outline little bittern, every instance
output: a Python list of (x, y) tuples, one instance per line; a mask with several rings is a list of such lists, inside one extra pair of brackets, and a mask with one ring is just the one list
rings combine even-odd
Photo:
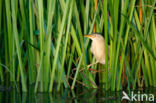
[[(89, 35), (84, 35), (84, 37), (87, 37), (91, 39), (92, 41), (91, 47), (91, 51), (95, 57), (97, 61), (96, 63), (90, 65), (89, 67), (92, 65), (99, 63), (98, 62), (102, 64), (105, 64), (105, 44), (103, 36), (99, 34), (91, 34)], [(109, 47), (108, 50), (109, 52)]]
[[(92, 41), (91, 47), (91, 51), (95, 57), (97, 61), (98, 62), (88, 65), (88, 68), (93, 65), (98, 63), (105, 64), (105, 44), (104, 37), (102, 35), (98, 34), (94, 33), (96, 34), (84, 35), (84, 37), (87, 37), (91, 39)], [(127, 77), (125, 75), (125, 66), (122, 67), (124, 67), (123, 70), (124, 71), (123, 74), (123, 79), (122, 80), (126, 79), (127, 81)], [(109, 47), (108, 45), (108, 59), (109, 57), (110, 45)]]

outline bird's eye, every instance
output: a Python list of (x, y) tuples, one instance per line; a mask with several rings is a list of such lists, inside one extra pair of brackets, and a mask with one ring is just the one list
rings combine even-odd
[(97, 36), (95, 35), (90, 36), (93, 38), (94, 38)]

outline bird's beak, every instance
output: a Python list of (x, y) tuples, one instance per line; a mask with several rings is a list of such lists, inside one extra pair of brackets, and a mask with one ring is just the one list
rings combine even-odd
[(84, 35), (84, 37), (93, 38), (97, 37), (96, 36), (96, 35), (91, 34), (89, 35)]

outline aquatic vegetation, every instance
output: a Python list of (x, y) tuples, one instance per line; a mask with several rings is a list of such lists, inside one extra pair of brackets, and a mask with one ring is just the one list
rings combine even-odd
[[(61, 88), (69, 88), (74, 89), (77, 83), (88, 88), (103, 88), (106, 90), (118, 91), (124, 89), (135, 89), (139, 87), (156, 87), (156, 27), (155, 6), (156, 0), (91, 0), (46, 0), (48, 1), (40, 0), (0, 0), (0, 78), (0, 84), (20, 83), (23, 92), (27, 92), (29, 85), (35, 85), (34, 92), (52, 92), (55, 86), (59, 92)], [(90, 40), (87, 38), (83, 38), (84, 34), (96, 33), (101, 33), (105, 40), (105, 65), (101, 64), (96, 64), (87, 69), (87, 65), (97, 62), (95, 58), (90, 51)], [(108, 52), (108, 48), (110, 45), (110, 52)]]

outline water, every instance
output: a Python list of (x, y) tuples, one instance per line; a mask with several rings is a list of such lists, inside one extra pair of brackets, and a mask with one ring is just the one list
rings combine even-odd
[[(54, 90), (53, 93), (34, 93), (34, 88), (31, 88), (30, 86), (28, 93), (19, 93), (14, 89), (13, 89), (9, 91), (0, 92), (0, 103), (120, 103), (123, 94), (122, 93), (123, 91), (116, 92), (106, 91), (105, 91), (101, 89), (93, 89), (81, 88), (83, 87), (75, 89), (74, 91), (69, 89), (63, 89), (59, 92), (58, 92)], [(138, 91), (139, 91), (141, 95), (141, 93), (151, 94), (151, 93), (156, 97), (156, 88), (149, 88), (145, 90), (141, 89), (141, 90), (134, 91), (134, 93), (138, 94)], [(132, 90), (129, 94), (128, 91), (125, 91), (129, 96), (131, 92), (132, 92)], [(125, 100), (121, 102), (129, 102)], [(155, 99), (156, 101), (156, 98), (153, 99)], [(155, 100), (154, 102), (156, 103)]]

